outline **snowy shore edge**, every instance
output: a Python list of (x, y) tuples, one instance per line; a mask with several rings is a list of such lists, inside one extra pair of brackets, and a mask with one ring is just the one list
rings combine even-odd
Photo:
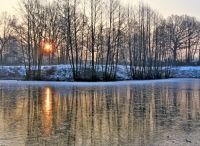
[[(46, 80), (53, 81), (73, 81), (72, 71), (70, 65), (57, 65), (53, 66), (43, 66), (42, 69), (45, 73), (45, 76)], [(0, 80), (23, 80), (25, 76), (25, 68), (22, 66), (3, 66), (1, 67), (0, 68)], [(200, 66), (186, 66), (182, 67), (171, 68), (172, 74), (172, 78), (200, 78)], [(129, 75), (125, 66), (120, 65), (119, 67), (118, 65), (117, 78), (119, 80), (131, 80), (130, 76)]]

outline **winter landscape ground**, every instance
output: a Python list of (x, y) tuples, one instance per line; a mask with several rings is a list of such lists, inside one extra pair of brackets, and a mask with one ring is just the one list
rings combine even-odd
[[(70, 65), (55, 65), (53, 66), (42, 66), (43, 78), (43, 80), (50, 81), (73, 81), (73, 75), (72, 70)], [(1, 67), (0, 68), (0, 79), (3, 80), (24, 80), (25, 78), (26, 72), (25, 67), (21, 66), (3, 66)], [(179, 67), (174, 67), (169, 70), (171, 70), (171, 74), (170, 78), (200, 78), (200, 66), (183, 66)], [(126, 67), (121, 65), (122, 66), (118, 66), (117, 75), (117, 79), (118, 81), (125, 80), (131, 80), (131, 76), (130, 76)]]

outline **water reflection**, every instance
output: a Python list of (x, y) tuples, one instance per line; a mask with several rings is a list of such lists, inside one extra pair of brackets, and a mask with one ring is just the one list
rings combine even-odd
[(75, 87), (62, 88), (40, 87), (17, 87), (13, 88), (0, 86), (0, 144), (9, 145), (82, 145), (86, 146), (95, 145), (152, 145), (160, 143), (168, 138), (172, 134), (177, 132), (189, 134), (193, 133), (198, 126), (200, 119), (200, 84), (195, 81), (191, 80), (192, 82), (175, 84), (169, 83), (125, 86), (89, 88)]
[(45, 102), (43, 103), (42, 104), (42, 124), (43, 124), (42, 126), (44, 130), (44, 134), (45, 136), (49, 136), (51, 134), (52, 126), (52, 90), (50, 88), (46, 88), (44, 89), (45, 93), (43, 98), (42, 96), (42, 102)]

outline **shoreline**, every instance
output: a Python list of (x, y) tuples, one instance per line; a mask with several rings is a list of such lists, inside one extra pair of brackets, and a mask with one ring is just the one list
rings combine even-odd
[[(45, 74), (43, 76), (41, 81), (54, 81), (63, 82), (61, 81), (68, 82), (74, 82), (72, 70), (70, 66), (71, 65), (56, 65), (52, 66), (42, 66), (42, 70)], [(0, 80), (24, 80), (25, 78), (26, 72), (24, 66), (4, 66), (0, 68)], [(195, 78), (200, 79), (200, 66), (179, 66), (170, 69), (171, 73), (170, 79), (171, 78)], [(119, 65), (117, 71), (116, 77), (116, 81), (114, 82), (123, 81), (129, 81), (133, 79), (129, 76), (129, 73), (126, 67), (127, 66)], [(98, 83), (105, 82), (103, 81), (97, 81)], [(159, 79), (155, 79), (156, 80), (161, 80)], [(109, 81), (105, 81), (106, 82), (111, 82)], [(150, 79), (150, 80), (154, 80), (154, 79)], [(35, 80), (33, 81), (37, 81), (39, 80)]]
[(40, 86), (44, 86), (61, 87), (74, 87), (72, 86), (81, 87), (95, 87), (112, 86), (120, 86), (125, 85), (123, 86), (134, 85), (142, 85), (147, 84), (164, 83), (169, 83), (184, 82), (188, 82), (192, 80), (199, 81), (200, 81), (200, 79), (190, 78), (169, 78), (171, 79), (167, 79), (149, 80), (132, 80), (120, 81), (102, 82), (77, 82), (59, 81), (31, 81), (13, 80), (0, 80), (0, 85), (10, 85), (12, 84), (13, 86), (20, 85)]

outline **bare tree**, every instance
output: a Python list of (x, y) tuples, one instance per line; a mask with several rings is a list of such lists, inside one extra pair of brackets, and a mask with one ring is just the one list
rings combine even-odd
[(11, 24), (13, 20), (6, 12), (3, 12), (1, 16), (0, 27), (0, 61), (2, 66), (4, 62), (3, 61), (3, 55), (5, 50), (6, 52), (6, 48), (8, 47), (10, 39), (11, 41), (12, 39), (11, 34), (12, 36), (12, 31)]

